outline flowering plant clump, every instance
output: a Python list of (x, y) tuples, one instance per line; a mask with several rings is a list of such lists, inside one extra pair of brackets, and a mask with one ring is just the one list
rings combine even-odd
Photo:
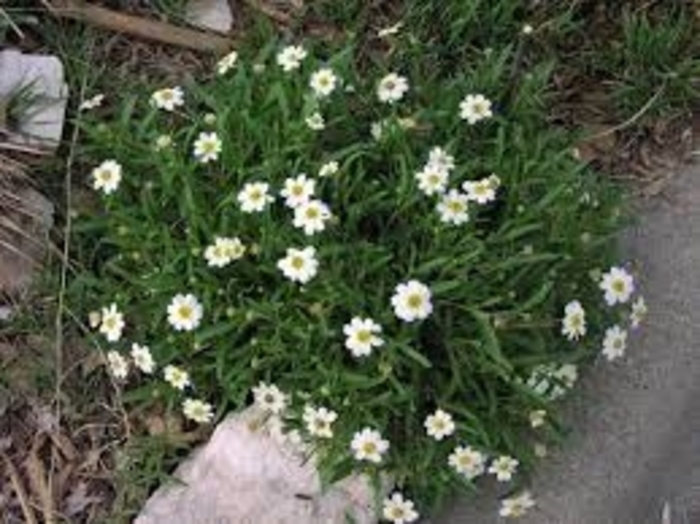
[(357, 72), (350, 52), (321, 57), (306, 46), (295, 44), (223, 57), (212, 80), (200, 85), (160, 86), (152, 92), (128, 99), (108, 122), (84, 118), (94, 170), (87, 180), (99, 201), (96, 212), (78, 214), (74, 229), (83, 269), (69, 289), (74, 307), (90, 318), (95, 343), (104, 350), (113, 379), (125, 388), (124, 400), (139, 406), (158, 404), (178, 411), (193, 424), (205, 424), (255, 402), (311, 444), (326, 482), (356, 471), (391, 478), (395, 486), (378, 511), (389, 522), (413, 522), (447, 494), (489, 475), (513, 484), (513, 497), (502, 502), (501, 515), (521, 514), (535, 503), (519, 483), (556, 427), (551, 404), (575, 384), (578, 363), (596, 355), (612, 361), (625, 355), (628, 327), (637, 327), (646, 309), (629, 270), (610, 258), (610, 239), (618, 220), (617, 195), (574, 158), (568, 140), (543, 122), (540, 96), (547, 78), (537, 73), (522, 78), (514, 89), (505, 65), (492, 66), (489, 56), (446, 83), (424, 80), (400, 66)]

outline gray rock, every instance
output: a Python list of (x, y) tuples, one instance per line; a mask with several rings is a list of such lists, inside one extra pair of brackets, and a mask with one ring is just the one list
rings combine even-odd
[[(700, 522), (700, 358), (698, 346), (700, 338), (700, 167), (694, 166), (677, 176), (668, 186), (666, 197), (642, 204), (638, 224), (623, 237), (622, 251), (626, 260), (635, 261), (643, 277), (642, 290), (650, 310), (648, 321), (632, 336), (625, 359), (615, 363), (597, 362), (581, 382), (583, 388), (572, 397), (566, 411), (573, 430), (562, 449), (552, 455), (535, 475), (531, 487), (538, 504), (537, 508), (519, 521), (525, 524), (659, 524), (664, 519), (672, 524), (694, 524)], [(436, 524), (489, 523), (498, 523), (496, 494), (487, 489), (483, 493), (457, 504), (432, 522)]]
[(228, 0), (191, 0), (187, 3), (186, 10), (186, 20), (190, 23), (200, 27), (226, 33), (231, 30), (233, 22), (233, 17)]
[(60, 60), (54, 56), (24, 54), (16, 50), (0, 51), (0, 100), (6, 101), (13, 94), (24, 88), (28, 88), (30, 105), (23, 113), (18, 129), (11, 136), (12, 141), (21, 144), (53, 150), (58, 146), (62, 135), (68, 94), (68, 87), (64, 80), (64, 69)]

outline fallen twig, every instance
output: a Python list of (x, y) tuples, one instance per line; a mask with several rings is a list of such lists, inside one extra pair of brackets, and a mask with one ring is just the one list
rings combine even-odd
[(284, 25), (290, 25), (292, 21), (292, 17), (286, 13), (283, 12), (267, 4), (260, 0), (245, 0), (248, 5), (264, 14), (275, 21)]
[(223, 52), (231, 48), (233, 42), (225, 37), (201, 31), (176, 26), (167, 23), (125, 14), (109, 9), (93, 5), (83, 0), (42, 0), (48, 9), (56, 16), (78, 20), (114, 31), (182, 47), (205, 51)]
[(4, 453), (0, 451), (0, 456), (2, 457), (9, 475), (11, 483), (16, 495), (21, 508), (24, 519), (26, 524), (38, 524), (34, 513), (30, 506), (27, 495), (23, 487), (18, 473), (10, 458)]

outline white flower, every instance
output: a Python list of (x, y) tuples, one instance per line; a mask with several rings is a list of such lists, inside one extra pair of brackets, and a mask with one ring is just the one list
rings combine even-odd
[(98, 311), (91, 311), (88, 315), (88, 322), (91, 329), (95, 329), (99, 327), (101, 323), (101, 313)]
[(102, 105), (105, 95), (100, 93), (90, 98), (83, 101), (79, 106), (79, 111), (82, 111), (94, 109)]
[(323, 117), (319, 112), (315, 112), (305, 119), (305, 122), (310, 129), (318, 131), (325, 129), (325, 121)]
[(546, 411), (542, 409), (534, 410), (529, 413), (529, 418), (530, 424), (533, 429), (540, 427), (544, 424), (546, 416)]
[(173, 365), (169, 365), (165, 367), (163, 372), (165, 381), (169, 383), (173, 387), (181, 391), (183, 390), (191, 384), (189, 374), (185, 371)]
[(555, 369), (552, 376), (558, 381), (567, 389), (573, 388), (578, 378), (578, 367), (574, 364), (566, 363), (568, 364), (563, 364), (557, 369)]
[(469, 218), (468, 211), (468, 196), (454, 189), (451, 189), (448, 193), (442, 196), (436, 207), (437, 212), (439, 213), (441, 222), (449, 224), (458, 225), (468, 222)]
[(300, 174), (293, 178), (287, 178), (284, 183), (284, 187), (280, 193), (281, 196), (285, 198), (285, 205), (291, 208), (295, 208), (309, 201), (314, 194), (316, 181), (307, 177), (305, 174)]
[(202, 163), (206, 163), (217, 160), (222, 148), (222, 143), (218, 136), (215, 132), (201, 132), (198, 136), (194, 144), (193, 154), (198, 161)]
[(361, 461), (366, 461), (378, 464), (382, 461), (382, 457), (388, 450), (390, 445), (388, 441), (383, 439), (379, 432), (370, 428), (364, 428), (360, 431), (355, 433), (351, 442), (351, 449), (356, 460)]
[(238, 59), (238, 53), (235, 51), (233, 51), (221, 58), (217, 63), (217, 73), (220, 75), (224, 75), (230, 70), (234, 67)]
[(460, 104), (460, 117), (472, 125), (482, 120), (492, 117), (493, 115), (491, 107), (492, 105), (491, 101), (481, 94), (467, 94)]
[(384, 340), (376, 335), (382, 332), (382, 327), (370, 318), (353, 317), (349, 324), (344, 324), (343, 331), (346, 336), (345, 346), (351, 353), (355, 357), (361, 357), (370, 355), (374, 347), (380, 347), (384, 344)]
[(313, 436), (321, 438), (333, 438), (333, 432), (331, 427), (333, 423), (337, 418), (337, 413), (324, 407), (315, 408), (307, 405), (304, 409), (303, 416), (303, 420), (306, 426), (307, 431)]
[(178, 86), (171, 88), (165, 88), (155, 91), (151, 96), (150, 103), (157, 108), (169, 111), (174, 111), (176, 107), (184, 105), (184, 94), (182, 89)]
[(286, 409), (288, 402), (287, 396), (274, 384), (268, 384), (264, 382), (260, 382), (257, 386), (252, 389), (255, 406), (264, 411), (274, 414), (280, 414)]
[(496, 199), (496, 188), (491, 177), (475, 181), (465, 181), (462, 186), (463, 189), (466, 193), (469, 201), (473, 201), (479, 204), (486, 204)]
[(307, 51), (301, 46), (290, 45), (283, 48), (277, 55), (277, 63), (286, 73), (297, 69), (301, 66), (301, 62), (307, 57)]
[(125, 323), (123, 314), (118, 311), (116, 304), (112, 303), (109, 307), (105, 308), (103, 307), (101, 311), (101, 322), (99, 332), (105, 335), (108, 342), (116, 342), (120, 340)]
[(602, 354), (610, 361), (612, 361), (623, 356), (625, 352), (627, 343), (627, 332), (617, 325), (607, 328), (604, 336)]
[(204, 123), (209, 126), (213, 126), (216, 122), (217, 121), (217, 117), (215, 113), (206, 113), (203, 119)]
[(633, 302), (630, 317), (631, 328), (634, 329), (638, 328), (641, 323), (647, 315), (648, 311), (644, 297), (640, 297)]
[(381, 79), (377, 87), (377, 96), (381, 102), (392, 104), (402, 99), (410, 87), (406, 78), (395, 73), (390, 73)]
[(229, 264), (233, 261), (239, 259), (245, 254), (246, 248), (237, 237), (232, 238), (222, 237), (215, 237), (213, 244), (206, 247), (204, 252), (204, 256), (207, 262), (210, 267), (223, 267)]
[(136, 367), (144, 373), (149, 374), (153, 373), (155, 367), (155, 363), (149, 348), (146, 346), (142, 346), (138, 344), (134, 343), (131, 350), (131, 356)]
[(448, 464), (458, 473), (465, 476), (469, 480), (473, 479), (485, 472), (486, 456), (482, 453), (469, 446), (457, 446), (448, 458)]
[(109, 351), (106, 355), (109, 368), (111, 373), (115, 379), (122, 380), (126, 379), (128, 372), (128, 362), (122, 355), (115, 351)]
[(487, 472), (495, 475), (498, 481), (505, 482), (510, 481), (515, 473), (519, 464), (519, 461), (509, 456), (500, 456), (492, 461), (490, 466)]
[(429, 196), (436, 194), (443, 193), (446, 189), (449, 175), (448, 171), (440, 166), (428, 163), (422, 170), (415, 173), (415, 178), (418, 182), (419, 189), (424, 193)]
[(310, 86), (317, 97), (325, 97), (331, 94), (335, 89), (338, 83), (338, 80), (336, 76), (330, 68), (322, 68), (312, 74), (310, 81)]
[(385, 498), (383, 502), (382, 515), (384, 519), (395, 524), (405, 524), (414, 522), (418, 520), (419, 514), (415, 509), (414, 502), (405, 498), (401, 493), (395, 492), (389, 498)]
[(416, 280), (411, 280), (406, 283), (402, 283), (397, 286), (391, 300), (395, 315), (402, 320), (409, 322), (425, 319), (432, 313), (433, 307), (431, 301), (431, 294), (430, 290), (427, 286)]
[(440, 441), (454, 433), (455, 429), (455, 424), (452, 416), (448, 413), (440, 409), (437, 409), (434, 414), (429, 415), (424, 422), (424, 426), (428, 435), (438, 441)]
[(279, 260), (277, 266), (288, 279), (304, 284), (311, 280), (318, 273), (318, 261), (316, 257), (316, 251), (314, 247), (307, 247), (303, 249), (288, 248), (285, 258)]
[(586, 334), (586, 327), (585, 312), (580, 302), (575, 300), (575, 301), (570, 302), (565, 306), (564, 317), (562, 321), (562, 334), (570, 340), (577, 340)]
[(154, 147), (156, 151), (160, 151), (170, 147), (173, 142), (171, 136), (163, 134), (158, 136), (155, 141)]
[(381, 140), (382, 137), (386, 129), (388, 129), (389, 123), (387, 120), (377, 122), (373, 122), (370, 127), (370, 133), (373, 138), (377, 141)]
[(339, 168), (339, 165), (337, 161), (330, 161), (321, 166), (318, 176), (324, 178), (332, 175), (338, 172)]
[(195, 399), (188, 398), (183, 401), (182, 407), (183, 413), (186, 418), (200, 424), (210, 423), (214, 416), (211, 404)]
[(600, 285), (605, 294), (604, 299), (609, 306), (613, 306), (617, 303), (624, 303), (628, 302), (635, 288), (633, 278), (625, 269), (617, 267), (611, 267), (609, 271), (603, 275)]
[(428, 164), (442, 169), (448, 172), (452, 171), (455, 166), (455, 160), (453, 156), (446, 152), (443, 148), (439, 147), (433, 147), (429, 153)]
[(535, 506), (535, 502), (531, 495), (527, 490), (515, 496), (506, 498), (501, 501), (501, 506), (498, 514), (503, 517), (512, 517), (516, 518), (525, 515), (527, 511)]
[(92, 172), (93, 186), (94, 190), (102, 190), (104, 194), (110, 194), (118, 188), (122, 178), (122, 166), (114, 160), (108, 160), (101, 163), (98, 167), (94, 168)]
[(305, 234), (309, 236), (321, 231), (325, 230), (326, 224), (332, 217), (330, 210), (326, 204), (319, 200), (309, 200), (298, 205), (294, 210), (294, 214), (293, 225), (298, 228), (303, 229)]
[(525, 35), (529, 35), (533, 33), (534, 29), (532, 25), (528, 24), (524, 24), (521, 31)]
[(203, 314), (203, 307), (193, 294), (177, 294), (172, 299), (167, 308), (168, 317), (168, 321), (175, 330), (180, 331), (191, 331), (195, 329), (200, 325)]
[(249, 183), (246, 183), (242, 190), (238, 193), (237, 197), (241, 210), (246, 213), (261, 212), (265, 209), (266, 205), (274, 201), (274, 198), (268, 193), (269, 189), (269, 184), (264, 182), (253, 182)]

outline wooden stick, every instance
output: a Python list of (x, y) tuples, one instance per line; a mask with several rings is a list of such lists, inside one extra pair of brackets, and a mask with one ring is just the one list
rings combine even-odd
[(225, 52), (232, 47), (232, 41), (225, 37), (201, 31), (179, 27), (166, 23), (131, 15), (123, 14), (113, 10), (93, 5), (83, 0), (45, 0), (44, 3), (55, 16), (74, 19), (121, 33), (126, 33), (139, 37), (182, 47), (205, 51)]

